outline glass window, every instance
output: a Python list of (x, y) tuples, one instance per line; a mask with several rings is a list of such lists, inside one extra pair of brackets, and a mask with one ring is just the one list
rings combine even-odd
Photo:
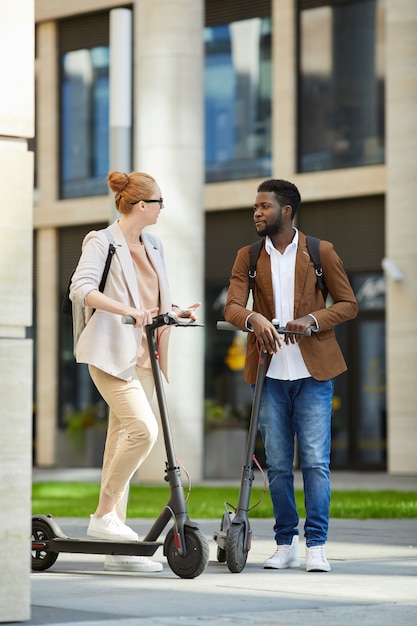
[(352, 375), (354, 401), (356, 406), (353, 414), (352, 435), (356, 465), (360, 468), (382, 469), (386, 467), (386, 348), (385, 295), (386, 289), (385, 280), (382, 272), (359, 273), (353, 274), (352, 283), (359, 307), (359, 314), (354, 323), (356, 330), (356, 342), (355, 351), (357, 355), (354, 369)]
[(384, 320), (360, 320), (359, 327), (358, 346), (359, 350), (358, 371), (358, 386), (359, 392), (358, 415), (358, 461), (362, 467), (384, 467), (386, 462), (386, 383), (385, 340), (386, 332)]
[(384, 44), (385, 0), (365, 0), (339, 1), (327, 2), (322, 6), (300, 10), (299, 33), (299, 171), (303, 172), (384, 163)]
[[(59, 323), (59, 365), (60, 369), (59, 376), (59, 427), (64, 429), (69, 416), (82, 410), (93, 410), (99, 414), (103, 413), (102, 401), (98, 392), (92, 382), (86, 364), (76, 364), (73, 354), (73, 339), (72, 316), (66, 315), (61, 311)], [(59, 281), (60, 287), (59, 302), (62, 303), (69, 278), (76, 266), (80, 255), (82, 242), (88, 232), (106, 227), (106, 224), (89, 224), (81, 226), (74, 226), (59, 229)]]
[(61, 198), (69, 198), (107, 194), (106, 178), (109, 160), (109, 46), (98, 46), (90, 49), (82, 49), (70, 51), (61, 55), (61, 172)]
[(206, 181), (210, 182), (266, 176), (270, 175), (271, 169), (271, 18), (253, 18), (222, 25), (206, 27), (204, 32), (205, 42), (205, 147)]

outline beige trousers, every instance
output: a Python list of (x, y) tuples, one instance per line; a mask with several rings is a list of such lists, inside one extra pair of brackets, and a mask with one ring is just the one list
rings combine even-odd
[(89, 371), (94, 384), (109, 407), (109, 419), (103, 460), (101, 484), (101, 491), (113, 498), (117, 498), (116, 512), (122, 521), (126, 521), (126, 513), (130, 479), (149, 454), (156, 441), (158, 433), (158, 424), (150, 405), (154, 390), (154, 383), (151, 369), (147, 368), (136, 367), (136, 378), (128, 382), (112, 376), (89, 364)]

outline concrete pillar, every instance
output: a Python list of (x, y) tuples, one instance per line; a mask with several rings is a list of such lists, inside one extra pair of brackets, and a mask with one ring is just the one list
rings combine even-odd
[(56, 356), (58, 352), (57, 314), (59, 307), (57, 296), (59, 292), (58, 282), (57, 243), (57, 230), (53, 228), (46, 228), (37, 230), (37, 293), (43, 296), (37, 298), (37, 344), (36, 357), (37, 371), (43, 374), (37, 376), (36, 402), (36, 466), (41, 467), (53, 467), (56, 463), (56, 450), (55, 439), (57, 434), (58, 394), (58, 370)]
[[(204, 2), (200, 0), (178, 0), (174, 3), (166, 0), (136, 0), (134, 8), (135, 55), (134, 72), (134, 169), (148, 172), (155, 177), (161, 188), (165, 204), (154, 232), (162, 238), (173, 297), (176, 304), (185, 307), (198, 300), (203, 302), (204, 226), (203, 195), (204, 173), (203, 92), (203, 44)], [(171, 417), (177, 455), (190, 472), (194, 480), (201, 478), (203, 463), (203, 385), (204, 363), (204, 328), (189, 329), (172, 329), (170, 349), (170, 383), (167, 387), (167, 401)], [(164, 452), (161, 434), (156, 448), (140, 471), (140, 477), (149, 480), (162, 478)], [(200, 314), (204, 321), (204, 308)]]
[(402, 273), (402, 280), (395, 280), (396, 276), (387, 263), (387, 345), (388, 457), (388, 472), (393, 473), (417, 473), (417, 456), (415, 448), (417, 437), (417, 388), (416, 384), (417, 356), (416, 309), (417, 295), (417, 213), (415, 207), (417, 192), (416, 159), (417, 149), (417, 3), (413, 0), (386, 0), (386, 25), (387, 39), (386, 70), (386, 132), (387, 163), (386, 240), (386, 256)]
[(59, 82), (58, 78), (59, 70), (57, 50), (58, 43), (57, 26), (53, 20), (37, 24), (37, 95), (36, 99), (37, 147), (37, 169), (38, 175), (37, 186), (39, 190), (39, 203), (44, 207), (52, 207), (59, 195)]
[(297, 152), (295, 127), (296, 129), (297, 91), (296, 48), (297, 44), (295, 27), (288, 27), (296, 23), (296, 0), (272, 0), (272, 31), (274, 39), (272, 65), (273, 69), (272, 96), (272, 171), (279, 173), (279, 177), (293, 180), (296, 170)]
[[(127, 172), (131, 171), (131, 162), (132, 142), (131, 138), (132, 126), (132, 11), (124, 8), (118, 8), (110, 11), (110, 98), (109, 107), (110, 129), (110, 164), (109, 171), (115, 170)], [(114, 195), (110, 194), (111, 209), (110, 218), (111, 224), (119, 215), (114, 206)]]
[(24, 621), (30, 619), (30, 543), (32, 443), (32, 341), (26, 338), (26, 328), (32, 325), (32, 233), (33, 155), (27, 151), (27, 139), (34, 136), (34, 0), (3, 0), (0, 24), (0, 82), (3, 91), (0, 100), (0, 232), (0, 396), (2, 405), (0, 461), (0, 559), (2, 566), (0, 570), (0, 622)]
[[(53, 228), (38, 228), (36, 232), (37, 241), (36, 278), (37, 305), (36, 316), (36, 433), (36, 455), (35, 459), (37, 467), (52, 467), (56, 462), (57, 405), (58, 373), (58, 326), (59, 304), (57, 298), (58, 290), (57, 231)], [(50, 114), (58, 111), (59, 86), (58, 81), (57, 32), (56, 24), (51, 21), (38, 24), (37, 38), (37, 172), (38, 204), (35, 204), (35, 222), (37, 210), (39, 218), (40, 207), (51, 210), (58, 196), (59, 173), (58, 140), (59, 119), (57, 114)]]

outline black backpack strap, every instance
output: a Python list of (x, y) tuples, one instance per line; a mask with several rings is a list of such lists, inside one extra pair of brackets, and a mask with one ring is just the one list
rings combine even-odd
[(100, 282), (99, 289), (100, 292), (103, 292), (109, 271), (112, 259), (113, 256), (116, 250), (116, 249), (113, 243), (110, 243), (105, 265), (102, 277)]
[(249, 289), (254, 297), (255, 280), (256, 276), (256, 268), (258, 259), (265, 240), (261, 239), (251, 245), (250, 250), (250, 265), (248, 274), (249, 278)]
[[(323, 271), (320, 260), (320, 239), (318, 238), (307, 235), (307, 245), (310, 256), (313, 262), (317, 279), (317, 283), (319, 288), (322, 292), (326, 292), (326, 287), (323, 274)], [(264, 238), (250, 245), (250, 265), (248, 274), (249, 278), (249, 290), (254, 294), (257, 261), (264, 243)]]
[[(114, 244), (114, 240), (112, 234), (105, 228), (105, 233), (109, 241), (109, 246), (108, 253), (105, 264), (102, 277), (99, 286), (99, 291), (103, 293), (104, 289), (111, 264), (112, 258), (116, 250)], [(92, 309), (92, 315), (95, 311), (95, 309)]]
[(112, 258), (116, 250), (114, 243), (114, 239), (112, 234), (108, 228), (103, 230), (109, 242), (109, 246), (108, 253), (106, 260), (105, 265), (99, 287), (99, 292), (103, 292), (111, 264)]
[[(99, 287), (99, 291), (103, 292), (109, 271), (111, 263), (112, 258), (116, 250), (113, 237), (111, 233), (106, 229), (104, 229), (107, 237), (109, 241), (109, 245), (108, 254), (106, 260), (105, 265)], [(61, 308), (62, 312), (67, 315), (72, 315), (72, 302), (69, 297), (72, 278), (75, 272), (75, 269), (70, 276), (66, 290)]]
[(319, 248), (321, 239), (307, 235), (306, 237), (309, 254), (313, 262), (317, 279), (317, 283), (320, 290), (323, 292), (326, 290), (326, 287), (323, 275), (323, 271), (320, 260), (320, 252)]

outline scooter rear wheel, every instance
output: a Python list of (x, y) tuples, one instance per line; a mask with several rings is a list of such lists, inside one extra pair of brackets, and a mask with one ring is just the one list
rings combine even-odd
[(226, 559), (229, 570), (233, 573), (239, 573), (244, 569), (247, 559), (248, 552), (244, 550), (245, 534), (245, 525), (243, 524), (232, 524), (227, 534), (226, 543)]
[(219, 563), (223, 563), (226, 562), (226, 550), (222, 548), (218, 547), (217, 550), (217, 560)]
[[(228, 510), (223, 514), (220, 527), (220, 531), (222, 535), (227, 536), (227, 532), (229, 531), (234, 514), (232, 511)], [(217, 561), (220, 563), (226, 563), (226, 551), (225, 547), (218, 546), (217, 551)], [(225, 539), (224, 542), (225, 544)]]
[(190, 579), (197, 577), (206, 569), (209, 559), (209, 547), (206, 538), (199, 528), (192, 528), (185, 526), (184, 531), (187, 552), (185, 556), (180, 555), (175, 543), (174, 528), (171, 528), (166, 537), (164, 547), (164, 551), (167, 557), (168, 563), (173, 572), (180, 577)]
[(56, 561), (60, 553), (46, 551), (35, 544), (53, 539), (55, 535), (50, 525), (43, 520), (35, 519), (32, 522), (31, 566), (33, 571), (43, 571), (51, 567)]

